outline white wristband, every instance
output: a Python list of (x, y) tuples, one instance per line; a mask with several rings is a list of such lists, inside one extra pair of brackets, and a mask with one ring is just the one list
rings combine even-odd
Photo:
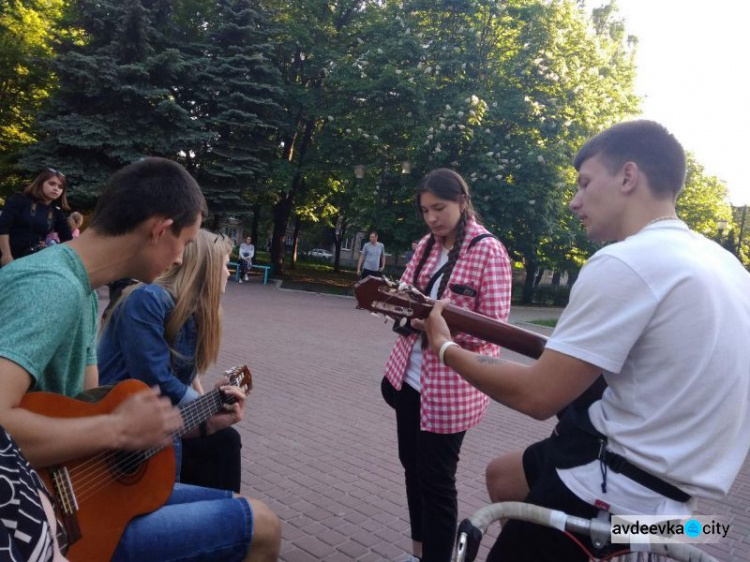
[(442, 344), (439, 350), (438, 355), (439, 362), (441, 365), (445, 365), (444, 357), (447, 349), (452, 346), (458, 346), (458, 344), (450, 340), (448, 340)]

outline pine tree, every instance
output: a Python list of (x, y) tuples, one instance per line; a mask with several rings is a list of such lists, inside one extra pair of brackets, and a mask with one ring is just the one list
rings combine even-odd
[(154, 155), (187, 160), (204, 141), (207, 133), (186, 109), (176, 102), (184, 83), (189, 82), (197, 61), (175, 48), (172, 39), (174, 31), (170, 26), (170, 3), (164, 0), (80, 0), (71, 13), (69, 26), (80, 31), (61, 44), (54, 66), (59, 79), (59, 88), (38, 120), (38, 143), (27, 150), (21, 160), (21, 167), (30, 170), (37, 170), (51, 165), (64, 171), (69, 180), (71, 201), (78, 209), (90, 208), (110, 175), (122, 166), (145, 156)]
[(197, 81), (197, 96), (204, 128), (210, 133), (210, 138), (199, 157), (200, 167), (197, 173), (213, 214), (236, 213), (248, 209), (253, 199), (252, 195), (267, 177), (269, 163), (276, 148), (275, 131), (278, 126), (282, 93), (280, 73), (273, 63), (273, 54), (275, 47), (270, 38), (271, 31), (264, 15), (255, 8), (256, 3), (249, 0), (222, 0), (218, 3), (217, 26), (209, 35), (203, 67)]

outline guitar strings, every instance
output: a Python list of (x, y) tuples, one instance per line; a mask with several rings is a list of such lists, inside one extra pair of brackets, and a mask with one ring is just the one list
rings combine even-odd
[[(110, 483), (114, 471), (115, 478), (125, 476), (140, 464), (167, 447), (161, 446), (144, 450), (125, 453), (121, 451), (106, 451), (93, 456), (88, 460), (69, 470), (70, 481), (76, 491), (75, 496), (79, 504), (100, 491)], [(192, 430), (221, 409), (224, 403), (221, 398), (220, 391), (216, 389), (185, 405), (180, 411), (183, 421), (183, 427), (171, 436), (181, 436)]]
[[(70, 487), (62, 485), (65, 480), (61, 471), (49, 473), (54, 483), (59, 483), (54, 487), (59, 496), (65, 496), (59, 500), (70, 506), (78, 505), (111, 483), (112, 479), (110, 475), (112, 463), (102, 462), (124, 452), (120, 451), (106, 451), (95, 455), (67, 471), (67, 475)], [(173, 436), (185, 434), (220, 410), (224, 404), (232, 404), (237, 400), (232, 396), (224, 396), (219, 394), (219, 390), (215, 389), (180, 410), (183, 421), (182, 429), (172, 434)], [(228, 378), (228, 385), (244, 388), (247, 393), (252, 387), (252, 376), (246, 365), (228, 370), (224, 373)], [(124, 457), (130, 461), (130, 466), (121, 467), (120, 474), (126, 473), (132, 468), (165, 448), (164, 446), (144, 451), (135, 451)], [(75, 489), (74, 477), (78, 482), (84, 481), (90, 487), (82, 493)], [(214, 402), (215, 406), (211, 409), (210, 402)], [(71, 515), (76, 510), (70, 509)], [(97, 488), (96, 483), (101, 483)]]
[[(164, 446), (140, 451), (135, 451), (125, 454), (121, 451), (108, 451), (96, 456), (96, 462), (92, 464), (92, 459), (85, 464), (90, 465), (81, 471), (79, 466), (70, 471), (71, 481), (77, 489), (77, 493), (79, 502), (83, 501), (99, 491), (111, 481), (113, 472), (115, 478), (121, 477), (128, 474), (144, 461), (165, 448)], [(201, 400), (201, 404), (192, 403), (190, 408), (185, 407), (182, 412), (185, 423), (182, 429), (172, 435), (183, 435), (198, 425), (202, 421), (211, 416), (210, 398), (217, 398), (212, 402), (217, 402), (220, 408), (221, 402), (217, 393), (213, 396), (207, 396), (208, 400)]]
[[(83, 472), (75, 470), (71, 471), (71, 481), (78, 490), (79, 503), (87, 499), (105, 487), (111, 482), (113, 472), (115, 478), (125, 476), (143, 462), (165, 448), (164, 446), (124, 454), (120, 451), (109, 451), (99, 456), (99, 463), (91, 469)], [(185, 409), (184, 414), (185, 424), (182, 429), (172, 435), (184, 435), (212, 415), (211, 408), (205, 403)], [(215, 402), (222, 406), (217, 393)]]

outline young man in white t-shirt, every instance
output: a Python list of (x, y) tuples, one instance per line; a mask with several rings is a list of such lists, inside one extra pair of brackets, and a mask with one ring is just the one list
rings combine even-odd
[[(750, 448), (750, 345), (750, 277), (734, 256), (700, 234), (690, 231), (676, 215), (675, 201), (685, 182), (685, 153), (675, 138), (656, 122), (634, 121), (612, 127), (587, 142), (575, 157), (579, 188), (569, 207), (581, 219), (591, 239), (602, 242), (615, 241), (589, 258), (572, 290), (570, 301), (538, 362), (528, 366), (478, 356), (453, 344), (439, 304), (425, 325), (433, 349), (454, 370), (497, 401), (537, 419), (548, 419), (577, 398), (602, 372), (609, 385), (601, 399), (584, 408), (569, 408), (550, 438), (508, 456), (487, 471), (489, 478), (501, 473), (500, 492), (487, 482), (494, 500), (523, 500), (589, 518), (601, 509), (616, 514), (691, 514), (695, 497), (720, 498), (728, 492)], [(582, 550), (563, 534), (551, 529), (511, 520), (504, 528), (488, 560), (587, 560)]]

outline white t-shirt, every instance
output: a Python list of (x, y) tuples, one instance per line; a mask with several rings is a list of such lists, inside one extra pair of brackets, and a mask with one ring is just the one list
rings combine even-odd
[[(701, 235), (692, 232), (679, 220), (656, 222), (623, 241), (603, 248), (586, 263), (573, 289), (569, 303), (546, 347), (601, 367), (609, 386), (601, 399), (588, 408), (592, 424), (609, 438), (609, 450), (624, 456), (628, 461), (695, 497), (719, 498), (726, 494), (739, 471), (750, 448), (750, 277), (735, 257)], [(608, 493), (602, 494), (599, 462), (557, 472), (570, 490), (589, 503), (601, 498), (617, 514), (678, 514), (690, 512), (690, 506), (667, 499), (610, 470), (607, 479)]]
[[(421, 379), (420, 381), (422, 359), (421, 338), (418, 338), (413, 346), (405, 376), (404, 381), (417, 391), (421, 391)], [(449, 251), (443, 247), (439, 256), (432, 274), (437, 271), (448, 261)], [(437, 293), (439, 289), (442, 278), (442, 273), (435, 281), (428, 296), (433, 299), (437, 299)]]

